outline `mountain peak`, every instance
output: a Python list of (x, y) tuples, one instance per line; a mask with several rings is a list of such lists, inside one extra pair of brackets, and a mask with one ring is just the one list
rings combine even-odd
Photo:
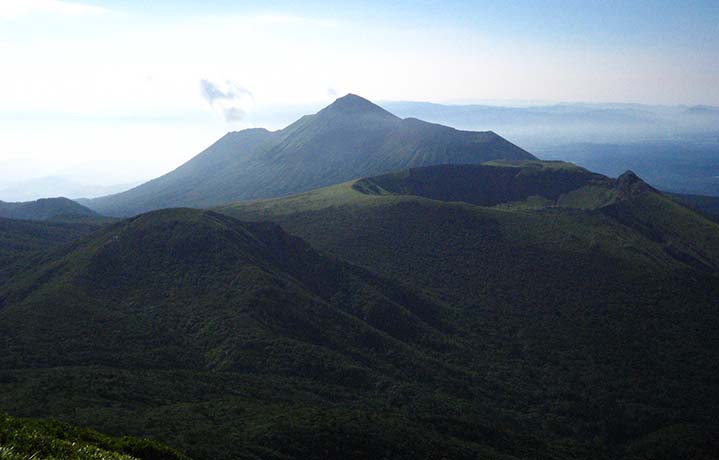
[(624, 196), (631, 196), (654, 190), (652, 187), (645, 182), (631, 170), (627, 170), (616, 179), (615, 186), (618, 191)]
[(403, 120), (360, 96), (349, 93), (313, 115), (306, 115), (283, 129), (274, 132), (258, 129), (230, 133), (191, 160), (170, 173), (123, 193), (94, 200), (88, 203), (97, 211), (108, 215), (125, 216), (160, 208), (186, 206), (199, 208), (217, 206), (244, 199), (278, 197), (355, 179), (413, 167), (441, 164), (475, 164), (497, 159), (514, 160), (536, 160), (534, 156), (499, 136), (490, 133), (465, 131), (417, 120)]
[(353, 115), (370, 114), (374, 114), (388, 117), (397, 118), (397, 117), (379, 106), (366, 99), (354, 94), (350, 93), (337, 99), (331, 104), (319, 112), (322, 113), (335, 113)]

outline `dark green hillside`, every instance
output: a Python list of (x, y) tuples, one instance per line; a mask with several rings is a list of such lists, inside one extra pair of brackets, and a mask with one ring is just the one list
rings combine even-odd
[(128, 437), (114, 438), (86, 429), (82, 429), (54, 421), (31, 420), (17, 419), (0, 413), (0, 457), (4, 460), (48, 460), (52, 459), (75, 460), (182, 460), (187, 458), (179, 452), (149, 440)]
[(0, 290), (0, 408), (14, 415), (56, 418), (109, 433), (145, 436), (179, 448), (198, 459), (439, 459), (644, 459), (717, 457), (718, 311), (719, 225), (661, 195), (629, 171), (615, 181), (566, 164), (529, 162), (463, 167), (437, 167), (338, 185), (286, 198), (239, 203), (218, 212), (183, 209), (156, 211), (108, 226), (20, 271)]
[(27, 220), (72, 220), (94, 218), (99, 217), (97, 213), (76, 202), (66, 198), (47, 198), (29, 202), (8, 203), (0, 201), (0, 218), (18, 219)]
[[(366, 194), (381, 194), (414, 195), (444, 201), (460, 201), (483, 206), (494, 206), (504, 203), (523, 202), (531, 198), (547, 204), (564, 204), (559, 198), (584, 186), (588, 189), (608, 189), (603, 205), (615, 197), (613, 180), (567, 163), (534, 161), (504, 162), (497, 161), (480, 165), (443, 165), (434, 167), (416, 168), (401, 172), (359, 180), (352, 187)], [(594, 207), (591, 202), (585, 205)], [(581, 203), (577, 203), (578, 207), (583, 207)]]
[[(513, 200), (523, 195), (508, 196), (508, 202), (485, 208), (455, 201), (463, 194), (471, 199), (484, 199), (483, 184), (471, 189), (459, 187), (449, 202), (408, 195), (397, 195), (371, 184), (386, 183), (389, 176), (349, 183), (283, 199), (239, 203), (222, 211), (246, 219), (276, 220), (292, 233), (302, 236), (317, 247), (381, 273), (397, 277), (408, 283), (436, 289), (449, 299), (474, 302), (479, 289), (522, 290), (516, 283), (525, 276), (535, 277), (537, 282), (527, 287), (529, 296), (542, 279), (547, 285), (573, 280), (595, 284), (586, 273), (604, 273), (628, 281), (627, 276), (645, 275), (647, 271), (663, 276), (693, 268), (711, 276), (719, 266), (719, 226), (650, 189), (634, 190), (626, 184), (631, 172), (616, 181), (580, 172), (579, 178), (586, 176), (589, 182), (558, 197), (551, 187), (571, 189), (581, 183), (574, 176), (567, 185), (553, 184), (540, 200), (533, 195), (523, 202)], [(464, 173), (446, 174), (445, 167), (434, 167), (424, 172), (415, 170), (404, 175), (409, 178), (425, 175), (437, 181), (425, 181), (420, 192), (430, 194), (443, 187), (442, 180), (457, 184), (457, 176), (471, 177), (476, 171), (485, 176), (495, 169), (470, 167)], [(502, 173), (494, 183), (516, 176)], [(549, 173), (549, 179), (565, 177)], [(546, 179), (534, 182), (535, 187)]]
[(44, 251), (83, 237), (100, 228), (101, 224), (87, 223), (55, 222), (38, 222), (0, 218), (0, 260), (8, 261), (14, 257), (36, 251)]
[(101, 222), (42, 222), (8, 219), (0, 219), (0, 287), (11, 274), (25, 266), (31, 266), (37, 263), (37, 258), (42, 259), (50, 251), (63, 245), (81, 238), (100, 228)]
[[(16, 352), (4, 354), (0, 360), (3, 367), (92, 364), (136, 367), (189, 368), (232, 370), (257, 367), (259, 356), (251, 349), (241, 352), (241, 341), (276, 342), (280, 369), (312, 375), (321, 368), (304, 367), (301, 363), (281, 362), (283, 352), (301, 344), (307, 352), (318, 356), (343, 350), (366, 360), (376, 359), (369, 352), (375, 347), (399, 346), (397, 357), (379, 360), (389, 368), (406, 366), (403, 340), (439, 350), (448, 347), (440, 331), (442, 323), (434, 307), (363, 272), (319, 256), (301, 240), (287, 235), (275, 224), (244, 224), (216, 213), (188, 210), (169, 210), (141, 216), (107, 228), (38, 269), (17, 276), (1, 294), (5, 308), (1, 311), (3, 335), (13, 341)], [(60, 344), (38, 326), (61, 311), (67, 322), (50, 327), (64, 327), (65, 340)], [(368, 369), (338, 354), (335, 372), (363, 375)], [(111, 330), (88, 327), (94, 320), (113, 325)], [(379, 333), (361, 322), (373, 323), (384, 332)], [(323, 329), (321, 318), (335, 326)], [(98, 342), (104, 342), (102, 353), (95, 348)], [(272, 338), (279, 332), (288, 336), (284, 339)], [(357, 303), (365, 294), (369, 303)], [(337, 326), (345, 332), (340, 336), (334, 331)], [(349, 288), (354, 294), (342, 293)]]
[[(719, 434), (712, 417), (719, 409), (713, 396), (719, 372), (714, 357), (719, 350), (719, 317), (717, 313), (719, 253), (719, 226), (653, 190), (630, 172), (615, 181), (590, 175), (588, 184), (571, 191), (576, 184), (551, 184), (542, 200), (528, 198), (525, 202), (485, 207), (454, 201), (462, 197), (485, 199), (481, 187), (454, 190), (440, 178), (462, 185), (476, 168), (448, 173), (445, 167), (349, 183), (283, 199), (239, 203), (222, 211), (247, 219), (272, 219), (319, 248), (423, 291), (437, 302), (456, 307), (458, 325), (455, 333), (475, 346), (474, 367), (486, 376), (494, 376), (528, 396), (517, 417), (550, 439), (594, 439), (619, 458), (660, 458), (662, 446), (684, 459), (693, 448), (697, 458), (712, 458), (718, 452), (711, 439)], [(404, 194), (408, 187), (452, 202), (409, 195), (396, 195), (384, 188), (367, 188), (379, 182)], [(552, 186), (571, 190), (557, 198)], [(494, 182), (515, 177), (504, 171)], [(562, 174), (548, 177), (563, 181)]]
[(351, 94), (341, 98), (316, 114), (305, 116), (284, 129), (274, 132), (258, 129), (230, 133), (188, 162), (170, 173), (123, 193), (87, 201), (88, 206), (106, 215), (127, 216), (154, 209), (180, 206), (203, 207), (225, 204), (242, 199), (282, 196), (346, 181), (351, 179), (413, 167), (439, 164), (478, 163), (495, 159), (534, 159), (532, 155), (492, 132), (475, 132), (463, 131), (414, 119), (401, 119), (363, 98)]
[[(494, 383), (473, 369), (473, 345), (456, 336), (455, 312), (361, 269), (320, 255), (300, 239), (287, 235), (275, 224), (242, 222), (214, 212), (180, 209), (153, 212), (109, 226), (59, 253), (36, 269), (20, 272), (0, 293), (0, 407), (24, 416), (53, 416), (113, 433), (127, 433), (151, 437), (181, 448), (196, 458), (434, 458), (444, 454), (452, 458), (514, 458), (529, 455), (536, 458), (556, 458), (558, 449), (528, 433), (496, 426), (497, 415), (512, 405), (489, 396)], [(522, 398), (516, 390), (506, 389), (506, 395)], [(567, 448), (584, 450), (580, 441)]]
[[(510, 291), (530, 297), (536, 295), (535, 289), (547, 290), (551, 285), (564, 292), (560, 284), (580, 283), (590, 290), (598, 289), (592, 276), (609, 276), (624, 284), (650, 273), (663, 277), (693, 269), (711, 277), (719, 268), (719, 225), (659, 194), (630, 172), (615, 180), (589, 173), (583, 169), (550, 163), (539, 168), (534, 164), (500, 166), (496, 163), (488, 166), (444, 166), (414, 169), (408, 172), (361, 180), (286, 198), (240, 203), (221, 211), (246, 219), (275, 220), (292, 233), (302, 236), (318, 248), (409, 284), (437, 291), (442, 299), (473, 304), (480, 301), (482, 293), (489, 290), (503, 296)], [(495, 206), (475, 206), (461, 199)], [(419, 195), (447, 199), (427, 199)]]
[(670, 196), (682, 204), (686, 206), (699, 211), (716, 221), (719, 221), (719, 197), (712, 196), (694, 195), (670, 194)]

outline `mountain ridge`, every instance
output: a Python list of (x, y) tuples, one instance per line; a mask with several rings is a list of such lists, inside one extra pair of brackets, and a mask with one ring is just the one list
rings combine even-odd
[(385, 109), (353, 93), (350, 93), (337, 99), (332, 103), (318, 112), (318, 114), (337, 113), (341, 113), (351, 115), (364, 114), (362, 115), (372, 114), (392, 119), (400, 120), (401, 119)]
[(207, 207), (220, 205), (243, 199), (283, 196), (360, 177), (416, 166), (449, 163), (479, 163), (494, 159), (535, 159), (532, 155), (492, 132), (477, 132), (463, 131), (414, 119), (401, 119), (367, 100), (355, 95), (348, 94), (313, 115), (307, 115), (279, 131), (255, 129), (229, 133), (191, 160), (165, 175), (122, 193), (86, 201), (88, 206), (104, 215), (127, 216), (164, 207)]
[(656, 191), (630, 172), (613, 180), (564, 162), (492, 161), (479, 165), (437, 165), (360, 179), (288, 197), (241, 202), (213, 210), (161, 209), (111, 224), (16, 269), (0, 289), (0, 408), (18, 416), (51, 416), (104, 431), (150, 437), (179, 448), (199, 459), (434, 458), (653, 460), (660, 458), (713, 458), (716, 451), (716, 377), (719, 226)]
[[(488, 449), (480, 438), (467, 442), (441, 437), (427, 421), (413, 421), (390, 406), (377, 413), (356, 403), (381, 388), (415, 381), (406, 391), (431, 384), (448, 392), (465, 384), (469, 372), (441, 359), (442, 354), (462, 346), (447, 337), (446, 310), (398, 284), (341, 261), (319, 254), (297, 237), (289, 236), (274, 223), (245, 223), (215, 212), (190, 209), (153, 211), (106, 227), (15, 275), (11, 282), (0, 287), (0, 383), (4, 390), (30, 384), (37, 375), (50, 382), (67, 382), (66, 371), (74, 383), (50, 384), (46, 399), (35, 398), (21, 413), (46, 413), (45, 402), (69, 400), (68, 387), (93, 394), (92, 401), (105, 401), (113, 391), (136, 393), (136, 402), (117, 412), (118, 406), (81, 415), (84, 424), (95, 427), (122, 426), (124, 432), (159, 438), (200, 458), (252, 458), (252, 452), (264, 452), (263, 457), (322, 458), (326, 448), (345, 452), (334, 440), (348, 431), (365, 430), (361, 436), (347, 439), (353, 452), (380, 450), (397, 458), (432, 458), (440, 452), (451, 452), (455, 458), (471, 458), (471, 452)], [(209, 413), (214, 442), (195, 439), (188, 430), (189, 415), (209, 404), (225, 406), (230, 411)], [(289, 426), (275, 396), (282, 390), (305, 395), (289, 401), (301, 417)], [(154, 410), (181, 411), (170, 424), (153, 424)], [(361, 417), (358, 425), (334, 404), (338, 399), (359, 406), (352, 416)], [(268, 440), (276, 430), (295, 440), (281, 446)], [(90, 383), (98, 377), (115, 381), (111, 389)], [(157, 391), (163, 394), (160, 406), (147, 405)], [(14, 406), (10, 393), (2, 392), (0, 404)], [(326, 434), (309, 442), (305, 429)], [(173, 388), (175, 379), (186, 380), (184, 391)], [(231, 433), (240, 433), (242, 438), (230, 443)], [(412, 443), (395, 443), (395, 439), (412, 439)], [(126, 385), (143, 382), (133, 391)], [(52, 389), (65, 387), (64, 396)], [(237, 413), (242, 413), (242, 425), (237, 424)], [(184, 377), (162, 378), (180, 372)], [(353, 388), (362, 392), (348, 397)]]
[(34, 201), (24, 202), (6, 202), (0, 201), (0, 218), (5, 218), (25, 220), (37, 220), (41, 221), (63, 219), (93, 218), (100, 217), (99, 214), (84, 206), (70, 199), (62, 197), (55, 198), (42, 198)]
[[(355, 258), (363, 252), (354, 253), (361, 240), (366, 244), (377, 229), (356, 228), (354, 236), (347, 226), (352, 219), (390, 220), (380, 212), (394, 216), (420, 208), (429, 214), (437, 213), (451, 215), (460, 213), (470, 220), (505, 222), (514, 242), (537, 240), (539, 246), (551, 245), (579, 250), (585, 258), (608, 249), (607, 256), (628, 262), (641, 259), (652, 270), (697, 268), (708, 275), (719, 270), (719, 226), (657, 191), (630, 171), (615, 179), (600, 175), (568, 163), (529, 160), (522, 162), (494, 161), (479, 165), (447, 165), (431, 166), (357, 180), (289, 197), (242, 202), (217, 209), (244, 220), (273, 220), (317, 247), (362, 266), (367, 266), (371, 259)], [(565, 241), (561, 234), (573, 235)], [(546, 228), (532, 230), (538, 224)], [(454, 229), (447, 227), (445, 231), (455, 233)], [(557, 227), (561, 221), (567, 228)], [(348, 234), (341, 234), (342, 227)]]

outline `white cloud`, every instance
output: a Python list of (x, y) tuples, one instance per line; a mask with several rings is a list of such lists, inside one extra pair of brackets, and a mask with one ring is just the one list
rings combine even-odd
[(59, 0), (0, 0), (0, 20), (15, 19), (32, 14), (39, 13), (61, 15), (76, 15), (101, 14), (110, 11), (98, 6)]
[(219, 84), (205, 79), (200, 81), (201, 94), (213, 109), (221, 113), (227, 123), (242, 121), (246, 116), (254, 101), (254, 97), (252, 93), (238, 84), (228, 81)]

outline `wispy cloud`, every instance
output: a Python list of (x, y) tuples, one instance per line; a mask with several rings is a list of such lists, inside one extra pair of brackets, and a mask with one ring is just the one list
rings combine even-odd
[(200, 88), (202, 96), (215, 111), (219, 113), (223, 117), (225, 121), (229, 123), (242, 121), (247, 115), (254, 101), (254, 96), (250, 91), (233, 82), (229, 81), (218, 83), (204, 79), (200, 81)]
[(0, 0), (0, 20), (16, 19), (25, 16), (38, 13), (60, 15), (71, 15), (75, 16), (82, 15), (102, 14), (110, 11), (108, 9), (88, 4), (58, 0)]

